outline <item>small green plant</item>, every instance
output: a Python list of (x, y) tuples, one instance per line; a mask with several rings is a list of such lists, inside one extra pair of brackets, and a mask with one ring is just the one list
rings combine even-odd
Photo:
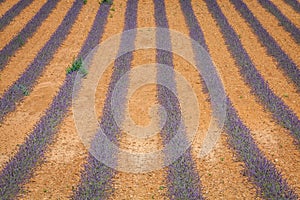
[(100, 3), (106, 3), (112, 5), (112, 0), (101, 0)]
[(113, 11), (115, 11), (115, 8), (112, 7), (110, 10)]
[(73, 61), (71, 66), (66, 69), (66, 73), (69, 74), (75, 71), (77, 71), (81, 68), (83, 67), (83, 62), (82, 58), (78, 58), (80, 59), (77, 59)]
[(17, 38), (19, 45), (19, 47), (22, 47), (25, 43), (20, 35), (19, 34)]
[(83, 0), (83, 3), (86, 4), (87, 4), (87, 0)]
[(25, 86), (21, 84), (20, 84), (16, 86), (16, 88), (22, 91), (23, 95), (28, 96), (29, 95), (29, 91), (26, 86)]
[(163, 186), (160, 186), (159, 189), (161, 190), (163, 190), (167, 187)]

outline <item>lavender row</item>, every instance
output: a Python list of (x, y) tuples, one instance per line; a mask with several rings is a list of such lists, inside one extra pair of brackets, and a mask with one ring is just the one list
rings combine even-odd
[[(112, 183), (112, 178), (116, 172), (116, 170), (105, 165), (99, 161), (90, 153), (86, 164), (82, 173), (81, 180), (76, 190), (73, 195), (72, 199), (80, 200), (83, 199), (106, 199), (111, 192), (112, 194), (112, 188), (110, 187)], [(118, 145), (117, 137), (120, 131), (118, 126), (114, 120), (111, 105), (113, 90), (117, 82), (130, 68), (131, 63), (133, 56), (131, 51), (115, 59), (113, 72), (106, 96), (105, 102), (103, 110), (103, 115), (100, 122), (100, 125), (104, 133), (110, 140)], [(126, 7), (124, 31), (136, 28), (137, 18), (137, 10), (138, 0), (128, 0)], [(108, 147), (103, 147), (103, 143), (99, 141), (99, 133), (97, 133), (91, 144), (90, 152), (99, 152), (99, 149)], [(122, 36), (119, 50), (119, 54), (125, 48), (122, 48), (129, 45), (134, 46), (134, 38), (129, 39)], [(125, 105), (125, 101), (127, 92), (127, 88), (129, 83), (127, 78), (127, 82), (123, 82), (124, 91), (122, 91), (122, 96), (120, 96), (118, 105)], [(111, 158), (113, 163), (117, 166), (117, 153), (113, 151), (112, 155), (104, 155)]]
[[(215, 2), (208, 3), (209, 7), (215, 18), (222, 32), (227, 44), (230, 51), (240, 69), (240, 72), (247, 84), (251, 87), (251, 91), (260, 99), (267, 109), (271, 112), (273, 116), (279, 123), (281, 125), (290, 131), (291, 135), (298, 141), (300, 141), (300, 121), (292, 110), (286, 105), (284, 103), (280, 97), (276, 96), (267, 83), (255, 67), (246, 51), (243, 47), (236, 32), (233, 29)], [(241, 5), (246, 6), (241, 1), (237, 0), (232, 0), (236, 6)], [(241, 12), (240, 7), (237, 7), (237, 10)]]
[(34, 0), (21, 0), (16, 4), (3, 15), (1, 19), (0, 17), (0, 31), (1, 31), (10, 23), (12, 19), (16, 16)]
[(300, 43), (300, 30), (284, 15), (282, 13), (271, 1), (267, 0), (259, 0), (259, 3), (266, 9), (271, 13), (279, 20), (280, 24), (281, 25), (288, 31), (297, 43)]
[(47, 64), (51, 61), (55, 52), (59, 47), (61, 43), (65, 40), (83, 5), (82, 0), (76, 0), (70, 9), (67, 13), (59, 27), (44, 46), (39, 52), (33, 61), (26, 70), (16, 82), (5, 92), (3, 96), (0, 100), (0, 122), (3, 121), (4, 116), (8, 113), (14, 110), (16, 102), (20, 101), (25, 95), (28, 95), (37, 79), (41, 74), (45, 68)]
[(290, 5), (293, 9), (299, 13), (300, 13), (300, 3), (296, 0), (284, 0), (286, 3)]
[(57, 127), (63, 119), (64, 115), (71, 103), (73, 85), (75, 78), (75, 73), (67, 75), (66, 83), (61, 87), (59, 94), (55, 98), (51, 106), (46, 113), (35, 127), (33, 131), (26, 140), (19, 148), (18, 152), (12, 157), (1, 172), (0, 175), (0, 194), (2, 199), (12, 199), (20, 192), (22, 185), (27, 180), (32, 176), (33, 170), (41, 156), (45, 153), (45, 147), (52, 139), (57, 129)]
[(37, 29), (48, 16), (55, 7), (57, 4), (58, 0), (48, 0), (38, 12), (27, 24), (20, 32), (20, 33), (11, 40), (0, 52), (0, 70), (2, 70), (5, 66), (9, 60), (9, 56), (10, 58), (20, 47), (24, 45), (28, 38), (32, 37), (32, 36)]
[(249, 178), (251, 182), (252, 181), (259, 187), (260, 193), (263, 198), (270, 199), (298, 199), (298, 197), (294, 191), (289, 187), (286, 181), (282, 176), (276, 169), (273, 163), (267, 159), (259, 149), (256, 144), (251, 135), (250, 131), (243, 123), (240, 119), (232, 105), (228, 97), (227, 102), (227, 116), (224, 128), (229, 136), (229, 142), (241, 159), (245, 164), (246, 170), (246, 174)]
[[(272, 163), (265, 158), (258, 148), (250, 134), (249, 130), (241, 122), (232, 106), (231, 102), (228, 101), (227, 120), (225, 124), (225, 128), (230, 137), (230, 141), (233, 146), (246, 165), (248, 176), (259, 186), (261, 195), (266, 198), (275, 199), (281, 198), (296, 199), (296, 194), (291, 190), (287, 184), (276, 170)], [(248, 55), (242, 46), (236, 34), (230, 25), (215, 0), (213, 1), (206, 0), (208, 8), (220, 27), (221, 30), (231, 52), (237, 63), (241, 68), (241, 72), (246, 80), (253, 88), (252, 90), (261, 98), (266, 98), (272, 102), (276, 97), (270, 90), (253, 65)]]
[[(231, 145), (245, 164), (248, 177), (260, 188), (261, 195), (267, 198), (278, 197), (288, 198), (292, 199), (296, 199), (296, 195), (292, 191), (278, 172), (272, 163), (266, 159), (255, 143), (251, 135), (249, 130), (242, 122), (237, 114), (228, 97), (226, 102), (227, 110), (227, 115), (225, 123), (225, 129), (229, 137), (229, 141)], [(196, 16), (190, 13), (194, 13), (190, 1), (181, 1), (181, 7), (185, 17), (185, 19), (189, 27), (190, 37), (194, 39), (201, 35), (201, 37), (197, 41), (208, 51), (202, 31), (196, 18)], [(225, 22), (226, 20), (222, 14), (221, 16), (221, 11), (215, 1), (214, 2), (207, 0), (208, 7), (211, 12), (215, 17), (219, 18), (218, 22), (222, 21)], [(220, 15), (216, 15), (216, 13), (220, 13)], [(194, 49), (194, 53), (197, 54), (197, 53)]]
[[(67, 75), (66, 78), (57, 95), (54, 99), (51, 105), (44, 115), (35, 127), (33, 131), (26, 140), (24, 144), (21, 145), (17, 153), (6, 165), (0, 174), (0, 194), (3, 199), (11, 199), (15, 197), (20, 190), (22, 186), (32, 175), (34, 167), (35, 167), (44, 154), (47, 146), (52, 140), (67, 111), (70, 107), (72, 102), (72, 97), (73, 87), (76, 75), (76, 71)], [(94, 22), (93, 27), (88, 36), (83, 47), (80, 52), (84, 52), (86, 47), (96, 46), (102, 35), (109, 11), (110, 5), (103, 4), (100, 7)]]
[[(203, 199), (201, 189), (201, 183), (200, 178), (195, 168), (195, 164), (191, 155), (191, 148), (188, 148), (178, 159), (168, 166), (167, 173), (167, 178), (168, 194), (170, 199)], [(172, 93), (171, 89), (176, 92), (176, 84), (174, 80), (174, 70), (170, 70), (167, 74), (158, 69), (157, 74), (157, 82), (165, 84), (162, 86), (157, 86), (158, 98), (159, 103), (163, 106), (167, 113), (166, 123), (161, 131), (162, 138), (165, 145), (168, 144), (173, 137), (180, 127), (181, 117), (181, 113), (179, 103), (177, 99), (177, 95)], [(173, 58), (170, 35), (164, 35), (158, 31), (156, 34), (157, 41), (156, 42), (158, 47), (163, 43), (168, 51), (157, 49), (156, 59), (157, 63), (164, 64), (173, 67)], [(165, 28), (169, 27), (166, 16), (165, 5), (164, 1), (154, 0), (156, 26)], [(166, 161), (174, 155), (175, 155), (178, 148), (174, 147), (171, 152), (165, 152)], [(187, 138), (181, 138), (180, 143), (188, 143)], [(184, 129), (182, 133), (186, 133)], [(164, 86), (168, 86), (168, 88), (164, 87)]]
[(300, 71), (298, 67), (281, 48), (274, 39), (266, 30), (256, 18), (246, 5), (246, 4), (239, 0), (235, 1), (236, 0), (231, 0), (232, 4), (233, 3), (237, 10), (245, 20), (252, 28), (255, 33), (260, 40), (262, 44), (266, 47), (267, 51), (278, 63), (278, 67), (280, 67), (285, 73), (294, 83), (299, 90), (300, 90)]

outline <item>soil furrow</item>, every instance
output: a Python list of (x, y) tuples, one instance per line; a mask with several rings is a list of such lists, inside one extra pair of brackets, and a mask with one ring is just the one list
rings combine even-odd
[(46, 2), (46, 0), (42, 0), (38, 1), (34, 1), (27, 7), (17, 16), (11, 21), (7, 27), (6, 27), (1, 31), (0, 32), (0, 41), (1, 41), (0, 45), (0, 49), (1, 49), (6, 45), (8, 44), (11, 39), (17, 35), (28, 22), (36, 13)]
[(287, 17), (291, 20), (293, 24), (297, 26), (299, 29), (300, 27), (300, 13), (295, 12), (294, 9), (287, 4), (280, 0), (272, 0), (273, 4), (275, 4), (280, 11)]
[[(0, 150), (2, 158), (1, 161), (1, 167), (17, 150), (19, 145), (23, 143), (28, 133), (33, 130), (34, 125), (38, 122), (41, 116), (42, 116), (57, 93), (66, 76), (66, 69), (70, 64), (79, 51), (89, 31), (92, 21), (89, 16), (89, 12), (93, 12), (97, 8), (84, 7), (84, 11), (81, 12), (71, 31), (62, 45), (55, 54), (52, 60), (46, 68), (41, 77), (38, 79), (36, 84), (30, 94), (24, 98), (24, 99), (17, 107), (15, 111), (7, 115), (0, 128), (0, 132), (5, 132), (5, 135), (0, 135), (0, 141), (6, 145), (1, 145)], [(78, 34), (79, 30), (82, 34)]]
[[(11, 57), (9, 62), (5, 68), (0, 72), (1, 79), (0, 80), (0, 96), (3, 96), (4, 92), (8, 90), (11, 85), (17, 80), (26, 69), (33, 61), (37, 54), (50, 38), (51, 36), (56, 30), (61, 23), (65, 15), (72, 5), (73, 1), (60, 1), (52, 12), (48, 17), (37, 30), (31, 38), (29, 38), (27, 42)], [(27, 50), (30, 49), (30, 51)]]
[[(254, 199), (256, 192), (253, 185), (247, 180), (248, 179), (239, 172), (243, 170), (242, 166), (242, 162), (236, 162), (234, 159), (234, 153), (229, 148), (226, 142), (226, 137), (223, 132), (216, 146), (212, 152), (204, 158), (198, 158), (202, 144), (207, 132), (211, 117), (211, 106), (208, 100), (210, 94), (203, 94), (201, 81), (199, 77), (199, 72), (190, 64), (178, 56), (174, 55), (174, 68), (187, 79), (196, 93), (198, 100), (200, 111), (199, 129), (194, 139), (192, 146), (192, 152), (193, 158), (196, 162), (196, 166), (198, 171), (201, 176), (201, 180), (204, 197), (208, 199), (219, 199), (223, 198), (227, 199), (238, 198), (245, 198)], [(181, 10), (179, 2), (175, 4), (171, 1), (167, 0), (166, 3), (167, 12), (170, 20), (169, 19), (170, 28), (181, 32), (188, 36), (189, 36), (189, 31), (185, 21), (184, 15)], [(187, 92), (180, 88), (178, 84), (178, 94), (179, 98), (190, 98), (184, 95)], [(195, 13), (202, 13), (202, 9), (197, 3), (193, 7)]]
[[(166, 199), (165, 188), (165, 170), (159, 170), (146, 173), (136, 173), (117, 172), (113, 179), (114, 192), (110, 199), (162, 199)], [(149, 121), (154, 120), (158, 123), (157, 119), (150, 119), (148, 115), (149, 109), (155, 104), (157, 104), (156, 95), (157, 97), (155, 85), (146, 85), (135, 91), (133, 96), (127, 98), (128, 103), (125, 115), (130, 116), (137, 125), (146, 127), (151, 122)], [(143, 139), (132, 136), (122, 131), (118, 140), (121, 149), (131, 152), (140, 153), (152, 152), (162, 148), (162, 142), (159, 133), (155, 133), (150, 137)], [(138, 5), (137, 20), (137, 28), (148, 27), (154, 27), (155, 23), (153, 14), (154, 10), (153, 3), (152, 1), (141, 0)], [(155, 50), (138, 50), (133, 53), (133, 59), (131, 63), (132, 69), (137, 66), (145, 64), (155, 63)], [(137, 78), (129, 76), (129, 91), (132, 86), (131, 78)], [(119, 160), (119, 162), (124, 162), (123, 160)], [(137, 38), (136, 42), (140, 42)], [(142, 75), (147, 77), (147, 74)]]
[[(216, 23), (206, 8), (202, 3), (203, 10), (202, 15), (205, 16), (200, 19), (199, 20), (209, 47), (211, 56), (217, 67), (222, 77), (225, 89), (234, 106), (238, 111), (238, 113), (243, 122), (250, 128), (252, 135), (258, 146), (268, 159), (272, 161), (275, 165), (283, 174), (283, 176), (292, 187), (296, 189), (297, 194), (299, 194), (299, 185), (296, 180), (299, 180), (299, 169), (296, 169), (298, 165), (300, 153), (294, 143), (292, 138), (287, 131), (274, 122), (270, 114), (256, 101), (256, 97), (250, 92), (250, 88), (245, 84), (233, 59), (226, 47), (225, 42)], [(202, 22), (207, 21), (207, 24)]]
[(271, 14), (266, 11), (258, 2), (246, 0), (244, 2), (248, 7), (254, 15), (260, 22), (263, 26), (277, 42), (280, 46), (296, 64), (299, 70), (300, 68), (300, 56), (299, 58), (300, 47), (299, 45), (295, 43), (293, 39), (288, 32), (285, 31), (283, 27), (282, 27), (278, 24), (278, 20)]
[(297, 102), (300, 102), (300, 96), (295, 85), (293, 85), (290, 81), (278, 67), (276, 62), (268, 54), (266, 49), (260, 44), (259, 40), (255, 34), (251, 30), (247, 23), (240, 17), (238, 13), (235, 9), (233, 5), (228, 2), (219, 1), (220, 6), (223, 12), (227, 18), (229, 22), (239, 36), (240, 36), (240, 40), (243, 46), (246, 50), (249, 55), (255, 66), (259, 71), (275, 93), (279, 97), (297, 114), (298, 118), (300, 118), (300, 109)]

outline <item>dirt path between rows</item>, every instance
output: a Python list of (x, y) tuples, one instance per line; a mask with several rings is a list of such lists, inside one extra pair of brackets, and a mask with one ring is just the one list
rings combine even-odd
[(17, 35), (28, 22), (38, 11), (44, 4), (48, 0), (40, 0), (38, 1), (34, 1), (28, 6), (20, 12), (20, 14), (15, 17), (9, 24), (8, 26), (4, 28), (5, 29), (0, 32), (0, 41), (1, 41), (0, 45), (0, 49), (1, 49), (7, 44), (8, 44), (11, 39)]
[[(72, 5), (73, 1), (66, 2), (60, 1), (57, 5), (57, 7), (50, 13), (48, 17), (37, 30), (32, 37), (28, 39), (26, 43), (19, 49), (16, 52), (10, 59), (10, 60), (3, 70), (0, 73), (1, 78), (0, 81), (0, 95), (2, 96), (6, 90), (8, 90), (11, 85), (19, 78), (26, 69), (33, 61), (37, 54), (50, 38), (62, 21), (68, 10)], [(30, 49), (30, 51), (27, 50)]]

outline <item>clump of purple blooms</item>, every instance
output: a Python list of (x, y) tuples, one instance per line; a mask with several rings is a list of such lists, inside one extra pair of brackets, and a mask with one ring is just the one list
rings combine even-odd
[[(90, 153), (88, 158), (88, 162), (85, 164), (84, 169), (82, 173), (81, 180), (72, 197), (72, 199), (80, 200), (83, 199), (104, 199), (108, 197), (108, 194), (112, 193), (112, 179), (116, 171), (116, 170), (107, 166), (100, 161)], [(122, 55), (115, 60), (113, 73), (109, 85), (104, 105), (103, 111), (103, 115), (100, 121), (100, 126), (107, 137), (113, 142), (118, 145), (117, 137), (120, 132), (119, 128), (114, 119), (112, 110), (111, 105), (112, 96), (114, 88), (118, 80), (130, 69), (130, 65), (132, 60), (132, 52), (125, 53), (127, 54)], [(136, 28), (137, 10), (138, 0), (128, 0), (126, 7), (124, 31)], [(92, 142), (90, 147), (92, 152), (98, 151), (101, 147), (101, 143), (97, 139), (99, 138), (97, 133)], [(134, 40), (127, 40), (128, 38), (122, 37), (120, 46), (119, 53), (123, 50), (123, 46), (134, 45)], [(126, 96), (127, 90), (125, 89), (122, 94), (123, 95), (120, 99), (120, 105), (124, 105), (124, 101)], [(105, 155), (110, 157), (116, 165), (117, 161), (116, 155)], [(123, 87), (127, 88), (129, 82), (123, 83)], [(107, 5), (105, 6), (112, 5), (110, 4), (101, 3), (101, 6)]]

